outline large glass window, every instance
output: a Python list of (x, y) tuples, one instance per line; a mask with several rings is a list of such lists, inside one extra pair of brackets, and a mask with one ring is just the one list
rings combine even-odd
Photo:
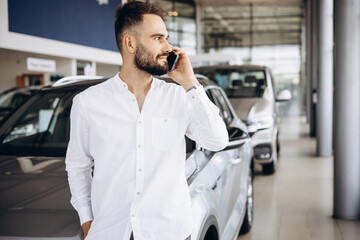
[(167, 12), (167, 20), (165, 23), (170, 36), (169, 43), (173, 45), (181, 48), (186, 51), (188, 55), (196, 55), (196, 32), (195, 9), (195, 5), (193, 1), (189, 0), (178, 1), (170, 0), (147, 0), (143, 2), (148, 2), (159, 6)]

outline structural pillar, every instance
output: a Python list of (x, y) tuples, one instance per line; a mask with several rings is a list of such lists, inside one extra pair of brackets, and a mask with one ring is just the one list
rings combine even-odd
[(334, 106), (334, 217), (346, 220), (360, 220), (360, 135), (360, 80), (360, 45), (360, 2), (356, 0), (335, 0), (335, 49), (334, 53), (335, 67), (335, 83)]
[(312, 61), (311, 54), (312, 50), (311, 45), (311, 36), (312, 22), (311, 11), (312, 9), (311, 4), (311, 0), (307, 0), (306, 5), (306, 55), (305, 59), (306, 63), (306, 82), (306, 110), (307, 122), (310, 123), (311, 119), (312, 98), (312, 86), (311, 82), (312, 78)]
[(318, 47), (317, 49), (318, 43), (318, 15), (319, 17), (318, 10), (318, 0), (310, 0), (311, 4), (311, 56), (310, 54), (311, 62), (311, 81), (309, 82), (311, 90), (311, 101), (310, 124), (310, 136), (315, 137), (316, 135), (316, 115), (317, 101), (315, 96), (316, 96), (318, 76)]
[(319, 0), (319, 25), (318, 64), (319, 76), (318, 80), (317, 105), (317, 121), (316, 125), (317, 137), (317, 156), (332, 156), (333, 119), (333, 47), (334, 43), (333, 32), (333, 0)]
[(197, 54), (201, 54), (203, 52), (202, 49), (202, 38), (201, 31), (202, 33), (201, 20), (201, 12), (200, 7), (198, 3), (196, 3), (196, 44)]

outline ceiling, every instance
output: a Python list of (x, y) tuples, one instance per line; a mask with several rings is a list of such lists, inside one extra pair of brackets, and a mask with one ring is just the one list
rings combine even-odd
[(293, 44), (300, 45), (305, 16), (305, 0), (150, 0), (150, 2), (155, 2), (161, 6), (167, 11), (174, 9), (179, 12), (179, 16), (194, 18), (196, 13), (195, 6), (199, 6), (201, 33), (203, 37), (202, 47), (204, 52), (208, 52), (211, 49), (217, 49), (227, 47), (251, 47), (255, 46)]
[(304, 17), (304, 0), (224, 0), (220, 1), (216, 0), (194, 0), (200, 6), (201, 12), (202, 33), (204, 37), (203, 47), (206, 52), (209, 48), (238, 47), (247, 47), (269, 45), (296, 44), (301, 44), (301, 34)]

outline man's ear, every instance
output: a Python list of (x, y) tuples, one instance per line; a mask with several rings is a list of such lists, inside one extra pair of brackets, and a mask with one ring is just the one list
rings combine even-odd
[(124, 49), (125, 50), (132, 54), (135, 53), (136, 49), (136, 40), (134, 36), (126, 34), (123, 39)]

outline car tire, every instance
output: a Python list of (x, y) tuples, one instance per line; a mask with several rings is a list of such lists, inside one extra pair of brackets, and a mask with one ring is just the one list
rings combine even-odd
[(276, 143), (276, 150), (279, 155), (280, 152), (280, 147), (279, 136), (277, 136)]
[(275, 165), (273, 160), (271, 163), (263, 164), (262, 166), (262, 170), (263, 174), (270, 175), (274, 173), (275, 171)]
[(246, 211), (242, 225), (239, 232), (239, 235), (241, 235), (249, 232), (252, 226), (253, 220), (253, 216), (254, 200), (253, 181), (253, 174), (251, 170), (250, 169), (248, 179), (248, 183), (246, 207)]

